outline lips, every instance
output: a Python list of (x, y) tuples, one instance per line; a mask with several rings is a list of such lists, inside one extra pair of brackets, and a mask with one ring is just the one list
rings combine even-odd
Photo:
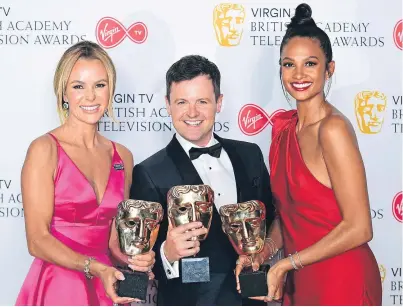
[(199, 125), (203, 122), (200, 120), (196, 120), (198, 121), (183, 121), (189, 126), (194, 127), (201, 126)]
[(80, 106), (81, 109), (87, 112), (94, 112), (98, 110), (100, 106), (98, 103), (97, 105), (89, 106)]
[(245, 246), (250, 247), (252, 247), (256, 245), (256, 240), (243, 240), (242, 242)]
[(312, 82), (295, 82), (291, 83), (291, 85), (292, 86), (294, 90), (299, 91), (304, 91), (308, 89), (312, 84)]

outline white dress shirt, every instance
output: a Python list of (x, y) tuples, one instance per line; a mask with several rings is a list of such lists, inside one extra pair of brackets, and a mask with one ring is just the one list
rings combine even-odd
[[(204, 184), (208, 185), (213, 189), (214, 193), (215, 205), (218, 211), (222, 205), (237, 203), (237, 194), (235, 177), (233, 167), (228, 155), (222, 147), (221, 153), (219, 158), (213, 157), (208, 154), (203, 154), (198, 158), (191, 161)], [(180, 276), (179, 271), (179, 261), (175, 261), (172, 265), (166, 258), (164, 252), (164, 246), (165, 242), (163, 242), (161, 246), (160, 252), (164, 269), (168, 279), (177, 278)], [(189, 142), (177, 133), (176, 134), (176, 138), (189, 157), (189, 150), (193, 147), (198, 148), (202, 147)], [(212, 136), (209, 142), (205, 147), (211, 147), (219, 142)]]

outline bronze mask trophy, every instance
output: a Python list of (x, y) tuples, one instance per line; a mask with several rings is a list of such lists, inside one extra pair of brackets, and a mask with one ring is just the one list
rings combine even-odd
[[(236, 251), (239, 255), (246, 255), (250, 257), (252, 266), (255, 255), (259, 253), (263, 250), (266, 233), (266, 210), (264, 204), (259, 201), (254, 200), (241, 203), (225, 205), (221, 207), (219, 211), (221, 218), (223, 231), (228, 236), (231, 243)], [(263, 296), (267, 295), (267, 273), (270, 267), (269, 265), (261, 265), (259, 269), (254, 272), (250, 266), (244, 268), (239, 275), (239, 279), (242, 297), (247, 298), (245, 297)]]
[[(157, 238), (159, 229), (159, 224), (163, 218), (163, 210), (161, 204), (154, 202), (128, 199), (119, 203), (116, 219), (116, 226), (119, 242), (120, 249), (122, 253), (128, 256), (133, 256), (149, 252), (153, 247)], [(126, 297), (137, 298), (141, 300), (146, 300), (148, 281), (148, 273), (133, 271), (127, 267), (125, 268), (120, 268), (126, 279), (118, 282), (117, 294), (121, 297)]]
[[(209, 230), (211, 224), (213, 212), (214, 198), (214, 191), (207, 185), (183, 185), (181, 186), (174, 186), (169, 190), (167, 195), (168, 213), (168, 217), (172, 226), (175, 227), (192, 222), (200, 221), (207, 230)], [(195, 257), (181, 258), (181, 274), (182, 282), (185, 283), (206, 282), (210, 281), (209, 258), (205, 257), (197, 258)], [(192, 238), (192, 240), (204, 241), (207, 238), (208, 232), (204, 235)]]

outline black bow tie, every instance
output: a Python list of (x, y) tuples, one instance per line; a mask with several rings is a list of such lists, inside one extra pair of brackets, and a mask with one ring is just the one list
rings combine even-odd
[(197, 159), (198, 158), (203, 154), (208, 154), (214, 157), (219, 158), (221, 153), (222, 147), (223, 146), (219, 143), (216, 144), (210, 147), (198, 148), (192, 147), (189, 151), (189, 155), (191, 160)]

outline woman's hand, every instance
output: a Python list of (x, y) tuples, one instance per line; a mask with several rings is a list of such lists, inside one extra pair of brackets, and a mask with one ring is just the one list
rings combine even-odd
[(235, 273), (237, 285), (237, 289), (238, 293), (241, 293), (239, 278), (239, 276), (243, 268), (252, 266), (252, 270), (255, 271), (259, 269), (260, 265), (262, 265), (265, 259), (265, 255), (263, 253), (259, 253), (252, 258), (251, 256), (241, 255), (238, 259), (236, 263)]
[(140, 301), (139, 299), (126, 297), (119, 297), (116, 292), (116, 284), (118, 280), (125, 280), (123, 273), (117, 270), (116, 268), (107, 266), (103, 266), (102, 268), (97, 271), (96, 276), (99, 277), (103, 284), (105, 291), (107, 295), (113, 302), (115, 304), (123, 305), (124, 304), (129, 304), (136, 301)]
[(282, 259), (271, 267), (267, 275), (268, 295), (259, 297), (251, 297), (251, 299), (262, 300), (266, 302), (270, 302), (274, 300), (279, 300), (282, 298), (286, 275), (288, 271), (288, 259)]

